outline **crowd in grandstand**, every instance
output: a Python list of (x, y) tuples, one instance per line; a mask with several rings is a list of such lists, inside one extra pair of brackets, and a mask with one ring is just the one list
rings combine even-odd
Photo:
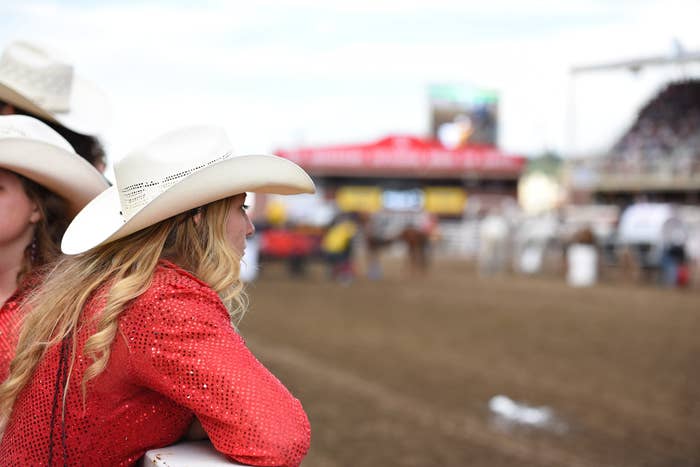
[(641, 109), (636, 120), (631, 127), (612, 148), (611, 153), (604, 161), (605, 169), (617, 172), (642, 173), (686, 174), (700, 171), (700, 79), (691, 79), (670, 84)]

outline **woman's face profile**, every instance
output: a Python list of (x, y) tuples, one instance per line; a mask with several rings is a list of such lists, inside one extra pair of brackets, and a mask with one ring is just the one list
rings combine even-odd
[(226, 235), (230, 246), (242, 257), (244, 253), (246, 244), (246, 238), (252, 235), (255, 231), (254, 227), (249, 218), (246, 212), (247, 207), (245, 204), (246, 194), (242, 193), (234, 196), (232, 199), (226, 222)]
[(36, 203), (29, 198), (25, 191), (20, 179), (16, 174), (4, 169), (0, 169), (0, 246), (6, 246), (16, 242), (26, 242), (26, 246), (30, 242), (34, 224), (40, 220), (41, 215)]

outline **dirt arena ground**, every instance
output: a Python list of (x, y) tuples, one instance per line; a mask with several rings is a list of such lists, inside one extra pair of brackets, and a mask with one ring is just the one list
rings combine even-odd
[[(313, 270), (310, 279), (290, 279), (279, 265), (266, 266), (260, 279), (248, 289), (253, 306), (240, 327), (252, 350), (302, 401), (313, 425), (312, 447), (304, 467), (368, 466), (700, 466), (700, 292), (669, 291), (625, 285), (604, 285), (589, 289), (572, 289), (556, 279), (518, 278), (479, 278), (466, 263), (440, 261), (425, 278), (411, 277), (396, 263), (380, 283), (361, 280), (347, 287), (327, 281), (320, 270)], [(504, 425), (489, 411), (489, 400), (498, 393), (531, 406), (547, 406), (554, 411), (557, 430), (523, 425)]]

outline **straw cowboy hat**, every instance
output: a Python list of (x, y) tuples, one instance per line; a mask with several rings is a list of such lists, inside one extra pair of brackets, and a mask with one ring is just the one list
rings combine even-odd
[(121, 238), (178, 214), (200, 206), (244, 192), (258, 192), (280, 194), (314, 193), (315, 188), (311, 178), (299, 166), (288, 160), (272, 155), (249, 155), (233, 156), (232, 146), (222, 128), (208, 126), (195, 126), (177, 130), (164, 135), (145, 146), (130, 153), (114, 165), (115, 184), (93, 200), (80, 212), (69, 226), (62, 240), (62, 251), (67, 254), (77, 254)]
[(108, 120), (109, 108), (107, 100), (103, 93), (75, 73), (73, 65), (59, 57), (58, 53), (33, 43), (22, 41), (16, 41), (7, 46), (0, 57), (0, 100), (47, 120), (57, 122), (75, 132), (86, 135), (96, 135), (103, 129)]
[(32, 117), (21, 115), (0, 116), (0, 168), (8, 170), (21, 175), (43, 186), (66, 200), (73, 216), (92, 199), (107, 188), (109, 184), (96, 169), (76, 153), (67, 141), (46, 124)]

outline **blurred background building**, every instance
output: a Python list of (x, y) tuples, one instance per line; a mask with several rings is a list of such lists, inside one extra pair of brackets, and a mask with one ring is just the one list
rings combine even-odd
[[(290, 211), (290, 222), (316, 239), (309, 241), (309, 256), (334, 218), (342, 213), (355, 215), (363, 227), (356, 243), (366, 248), (376, 236), (384, 245), (399, 243), (406, 228), (418, 226), (430, 239), (430, 254), (484, 261), (496, 218), (503, 219), (503, 239), (499, 241), (498, 271), (562, 274), (573, 267), (567, 249), (583, 242), (592, 248), (593, 282), (623, 276), (659, 284), (688, 285), (697, 282), (697, 238), (700, 219), (700, 80), (689, 75), (665, 83), (644, 103), (622, 133), (603, 151), (564, 158), (551, 151), (530, 159), (501, 150), (498, 145), (498, 92), (465, 84), (442, 84), (428, 86), (429, 126), (423, 135), (388, 135), (380, 140), (339, 145), (282, 147), (274, 152), (299, 164), (314, 177), (320, 192), (310, 201), (291, 200), (275, 208)], [(699, 53), (685, 52), (676, 55), (573, 68), (571, 74), (600, 73), (621, 69), (639, 73), (646, 67), (681, 67), (700, 59)], [(271, 213), (263, 207), (255, 212), (259, 222)], [(672, 280), (664, 268), (673, 262), (677, 277)], [(406, 248), (389, 249), (396, 255), (408, 254)], [(629, 232), (641, 230), (648, 233), (630, 236)]]

